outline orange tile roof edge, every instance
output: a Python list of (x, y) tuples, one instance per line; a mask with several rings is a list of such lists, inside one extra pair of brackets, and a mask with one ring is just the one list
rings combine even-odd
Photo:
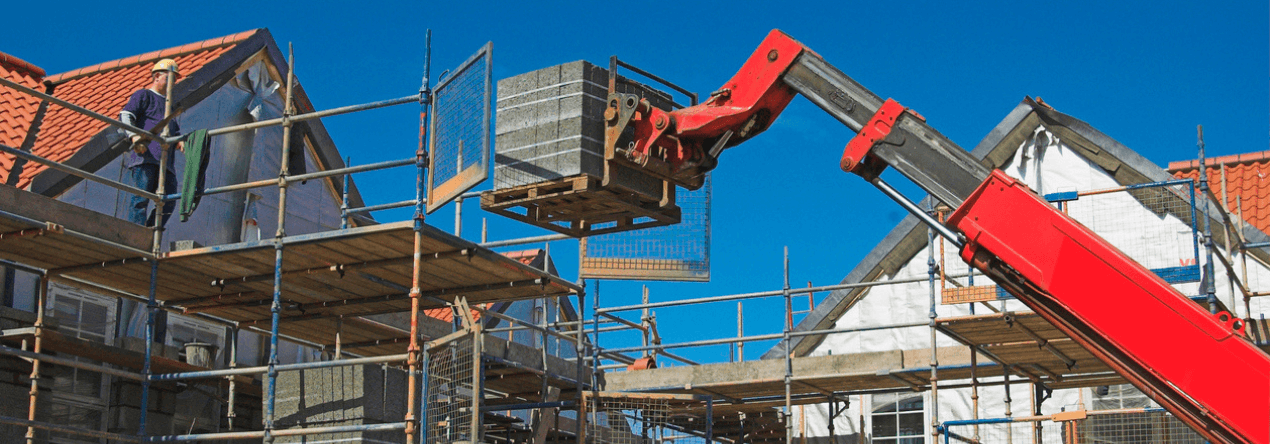
[(516, 260), (526, 265), (530, 265), (534, 261), (541, 255), (545, 254), (545, 250), (541, 249), (531, 249), (529, 250), (524, 250), (499, 253), (502, 255), (511, 259)]
[[(530, 249), (517, 251), (498, 253), (511, 259), (516, 260), (526, 265), (531, 265), (536, 259), (545, 254), (545, 250), (541, 249)], [(441, 308), (427, 309), (420, 311), (425, 315), (438, 320), (449, 322), (453, 322), (453, 310), (448, 308)], [(481, 320), (481, 311), (473, 309), (471, 310), (474, 320)], [(476, 306), (484, 309), (488, 309), (492, 308), (494, 304), (487, 303)]]
[[(1270, 160), (1270, 151), (1255, 152), (1240, 154), (1223, 156), (1205, 159), (1205, 167), (1212, 168), (1222, 165), (1236, 164), (1260, 161)], [(1198, 158), (1184, 161), (1170, 162), (1167, 169), (1170, 173), (1175, 172), (1200, 168)]]
[(128, 57), (70, 71), (48, 77), (44, 80), (55, 85), (86, 76), (101, 72), (129, 67), (135, 65), (156, 61), (163, 58), (170, 58), (203, 50), (210, 48), (231, 45), (243, 41), (261, 31), (261, 29), (255, 29), (221, 37), (192, 43), (160, 51), (151, 52), (135, 56)]
[(27, 72), (34, 77), (43, 78), (47, 73), (41, 68), (29, 62), (3, 52), (0, 52), (0, 63), (4, 63)]

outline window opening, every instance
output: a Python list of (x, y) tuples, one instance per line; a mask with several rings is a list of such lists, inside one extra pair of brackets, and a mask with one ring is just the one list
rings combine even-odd
[(871, 416), (872, 428), (872, 444), (924, 444), (925, 433), (924, 420), (924, 401), (921, 395), (880, 394), (872, 396), (872, 404), (873, 408)]
[[(106, 399), (109, 394), (110, 381), (108, 376), (97, 372), (61, 366), (52, 366), (52, 386), (51, 419), (56, 423), (94, 430), (104, 430), (103, 420), (107, 409)], [(101, 344), (113, 344), (116, 330), (116, 299), (54, 282), (49, 286), (48, 314), (58, 321), (58, 332), (63, 335)], [(100, 440), (73, 435), (53, 433), (50, 440), (59, 443), (92, 443)], [(76, 356), (67, 356), (77, 361), (98, 364), (101, 362)]]

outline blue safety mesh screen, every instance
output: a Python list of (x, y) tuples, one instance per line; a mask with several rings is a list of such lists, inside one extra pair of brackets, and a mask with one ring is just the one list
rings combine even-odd
[[(1195, 283), (1200, 281), (1201, 277), (1201, 268), (1197, 265), (1189, 265), (1185, 266), (1160, 268), (1150, 270), (1168, 283), (1172, 284)], [(996, 294), (998, 300), (1014, 299), (1014, 296), (1000, 286), (996, 286)], [(1206, 298), (1202, 295), (1201, 298)]]
[[(1120, 188), (1113, 191), (1099, 190), (1079, 192), (1079, 199), (1063, 203), (1061, 209), (1139, 263), (1154, 271), (1199, 265), (1198, 227), (1193, 223), (1198, 217), (1190, 183), (1159, 182)], [(1178, 272), (1171, 271), (1167, 279)]]
[(581, 241), (581, 278), (688, 281), (708, 281), (710, 257), (710, 221), (711, 179), (707, 176), (703, 186), (695, 191), (678, 190), (676, 202), (681, 208), (681, 223), (665, 226), (587, 237)]
[(431, 125), (429, 174), (427, 200), (429, 213), (442, 206), (488, 177), (490, 144), (491, 99), (493, 94), (491, 76), (491, 45), (487, 44), (447, 77), (443, 79), (433, 92), (433, 120)]
[[(1109, 189), (1051, 193), (1046, 195), (1053, 205), (1097, 234), (1125, 254), (1186, 294), (1198, 293), (1201, 274), (1199, 251), (1199, 227), (1196, 223), (1203, 216), (1198, 211), (1195, 194), (1190, 181), (1169, 181), (1133, 185)], [(1015, 298), (1001, 287), (995, 287), (995, 297), (1000, 300)], [(958, 303), (970, 300), (983, 300), (986, 293), (979, 296), (945, 303)]]

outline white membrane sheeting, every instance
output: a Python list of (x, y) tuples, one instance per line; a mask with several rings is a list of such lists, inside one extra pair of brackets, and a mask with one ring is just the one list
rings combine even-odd
[[(1151, 269), (1192, 265), (1195, 256), (1188, 221), (1154, 211), (1125, 191), (1098, 196), (1089, 196), (1070, 203), (1070, 215), (1096, 231), (1139, 262)], [(1040, 126), (1001, 169), (1043, 195), (1056, 192), (1087, 191), (1120, 187), (1113, 178)], [(930, 310), (930, 286), (926, 281), (875, 287), (835, 323), (834, 328), (854, 328), (926, 321)], [(929, 349), (931, 336), (927, 327), (830, 335), (810, 355), (844, 354), (876, 351)], [(871, 434), (875, 425), (870, 417), (874, 409), (882, 406), (883, 396), (851, 396), (849, 408), (834, 421), (837, 436), (848, 438)], [(1086, 409), (1113, 404), (1103, 400), (1108, 396), (1125, 396), (1113, 386), (1111, 395), (1100, 395), (1090, 388), (1058, 390), (1043, 404), (1042, 415), (1080, 408), (1082, 401)], [(970, 389), (966, 389), (939, 389), (939, 421), (975, 419)], [(796, 408), (793, 414), (795, 431), (806, 430), (809, 437), (827, 436), (828, 405), (806, 406), (806, 428), (797, 422), (805, 415)], [(979, 418), (1006, 417), (1005, 388), (998, 385), (979, 388)], [(928, 277), (929, 249), (923, 249), (895, 274), (882, 277), (884, 281)], [(1241, 297), (1234, 298), (1221, 263), (1217, 263), (1217, 297), (1240, 317), (1248, 316)], [(1031, 414), (1032, 388), (1027, 382), (1011, 385), (1012, 415), (1023, 416)], [(1270, 284), (1270, 272), (1250, 259), (1248, 263), (1248, 286), (1256, 291)], [(943, 262), (949, 275), (964, 275), (969, 269), (951, 245), (945, 244)], [(972, 314), (968, 304), (935, 306), (940, 318)], [(930, 392), (913, 395), (922, 396), (924, 435), (929, 437), (932, 408)], [(991, 301), (992, 307), (1012, 311), (1028, 311), (1019, 301)], [(1254, 318), (1270, 309), (1265, 298), (1253, 298), (1251, 308)], [(1193, 282), (1174, 285), (1185, 295), (1197, 296), (1198, 284)], [(936, 343), (940, 347), (961, 345), (940, 333)], [(978, 286), (992, 283), (980, 275), (974, 282)], [(1199, 264), (1205, 263), (1202, 243), (1199, 248)], [(977, 315), (990, 312), (981, 305), (975, 308)], [(1115, 401), (1128, 406), (1137, 400)], [(1030, 441), (1030, 434), (1015, 438)]]

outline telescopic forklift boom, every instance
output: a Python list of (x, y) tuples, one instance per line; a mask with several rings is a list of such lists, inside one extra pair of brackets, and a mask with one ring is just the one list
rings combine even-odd
[[(804, 96), (858, 134), (846, 145), (840, 168), (865, 178), (960, 248), (960, 256), (1080, 344), (1170, 412), (1211, 441), (1227, 443), (1270, 443), (1270, 357), (1245, 339), (1243, 321), (1226, 313), (1210, 314), (1159, 277), (1001, 171), (990, 171), (964, 150), (927, 125), (925, 118), (890, 99), (883, 100), (780, 31), (773, 30), (732, 79), (699, 105), (671, 111), (656, 109), (632, 95), (610, 93), (606, 115), (609, 134), (633, 133), (635, 139), (624, 146), (614, 146), (617, 136), (607, 141), (614, 158), (690, 190), (700, 186), (703, 175), (716, 166), (720, 153), (766, 130), (796, 95)], [(879, 178), (884, 168), (892, 168), (955, 210), (945, 223), (939, 223)]]

